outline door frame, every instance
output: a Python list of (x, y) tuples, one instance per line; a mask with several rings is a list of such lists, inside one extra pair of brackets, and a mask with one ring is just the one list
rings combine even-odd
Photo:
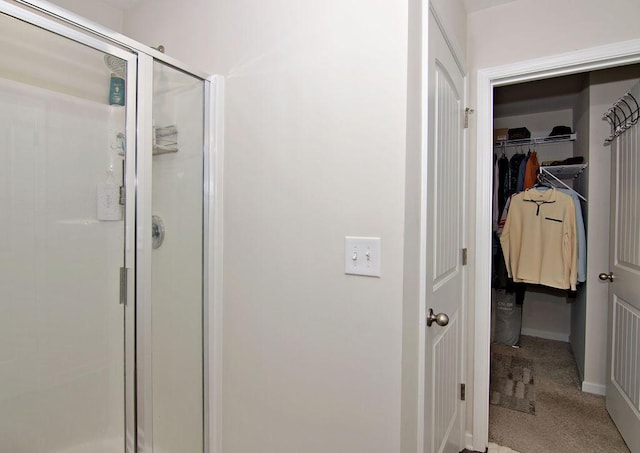
[(632, 64), (640, 62), (640, 39), (636, 39), (505, 65), (479, 70), (477, 76), (477, 94), (476, 157), (476, 171), (475, 200), (476, 213), (474, 230), (476, 249), (473, 260), (475, 280), (470, 303), (475, 303), (475, 314), (473, 322), (473, 330), (475, 338), (473, 356), (473, 422), (472, 449), (484, 452), (488, 444), (489, 410), (490, 333), (491, 323), (491, 280), (492, 190), (493, 171), (492, 159), (482, 157), (490, 156), (493, 151), (493, 91), (494, 87)]

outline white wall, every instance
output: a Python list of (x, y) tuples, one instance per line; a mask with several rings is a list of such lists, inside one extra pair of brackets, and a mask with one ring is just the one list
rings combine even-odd
[[(146, 43), (163, 42), (168, 53), (192, 64), (226, 75), (224, 325), (223, 452), (393, 452), (399, 448), (404, 159), (405, 145), (407, 5), (353, 1), (200, 2), (196, 11), (165, 1), (142, 6), (125, 19), (127, 34)], [(344, 235), (366, 235), (382, 237), (382, 279), (343, 275)]]
[[(583, 380), (584, 374), (586, 353), (585, 349), (586, 341), (586, 326), (587, 296), (586, 283), (580, 287), (576, 299), (571, 308), (571, 326), (570, 341), (572, 350), (577, 366), (580, 379)], [(587, 163), (590, 159), (589, 139), (590, 135), (590, 92), (588, 82), (589, 78), (587, 74), (584, 79), (573, 109), (574, 121), (574, 130), (576, 134), (576, 140), (574, 150), (575, 155), (583, 156)], [(590, 169), (585, 171), (574, 184), (574, 188), (588, 199), (588, 185), (590, 172), (593, 167), (592, 164)], [(587, 232), (589, 227), (589, 203), (581, 202), (584, 223)], [(587, 253), (587, 263), (591, 259), (589, 247)]]
[(434, 9), (439, 19), (448, 32), (447, 38), (453, 46), (458, 48), (461, 53), (460, 58), (466, 59), (467, 43), (467, 16), (464, 2), (461, 0), (431, 0), (429, 3), (430, 7)]
[(518, 0), (506, 4), (473, 13), (468, 16), (467, 42), (468, 46), (468, 60), (472, 70), (516, 62), (600, 45), (638, 38), (636, 20), (640, 12), (640, 3), (634, 0), (613, 0), (605, 3), (598, 0), (573, 1), (569, 0)]
[(48, 0), (52, 3), (71, 12), (112, 30), (118, 32), (122, 32), (123, 28), (123, 14), (122, 10), (110, 4), (97, 0)]
[[(374, 4), (359, 1), (305, 2), (276, 1), (266, 4), (221, 2), (216, 13), (225, 18), (226, 56), (231, 61), (226, 86), (225, 223), (224, 302), (223, 451), (228, 452), (387, 452), (397, 450), (399, 441), (403, 192), (406, 71), (406, 7), (385, 2)], [(382, 279), (343, 275), (344, 235), (378, 236), (382, 238)]]
[[(128, 12), (124, 30), (134, 38), (151, 45), (164, 44), (168, 53), (195, 66), (226, 75), (224, 297), (223, 452), (391, 452), (399, 450), (403, 292), (403, 272), (407, 87), (408, 5), (391, 1), (335, 0), (322, 2), (279, 0), (264, 2), (192, 1), (190, 9), (169, 1), (147, 2)], [(343, 239), (345, 235), (369, 235), (382, 237), (382, 279), (347, 276), (343, 273)], [(454, 8), (444, 5), (450, 23), (464, 23), (459, 1)]]

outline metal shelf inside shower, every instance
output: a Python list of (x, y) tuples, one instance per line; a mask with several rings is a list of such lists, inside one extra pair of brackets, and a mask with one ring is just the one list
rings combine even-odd
[(178, 151), (178, 131), (176, 125), (170, 125), (166, 126), (160, 127), (153, 126), (153, 155), (157, 155), (175, 153)]

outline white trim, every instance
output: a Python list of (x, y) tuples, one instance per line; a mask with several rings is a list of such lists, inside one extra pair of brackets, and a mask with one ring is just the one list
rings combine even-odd
[(28, 8), (36, 10), (48, 15), (56, 18), (76, 28), (81, 29), (84, 33), (99, 37), (100, 39), (108, 41), (120, 47), (124, 47), (130, 50), (144, 53), (151, 56), (155, 59), (186, 72), (194, 76), (205, 80), (209, 75), (191, 67), (153, 48), (141, 43), (90, 20), (67, 10), (45, 0), (13, 0), (16, 2)]
[(224, 105), (224, 79), (220, 76), (213, 76), (208, 79), (211, 83), (210, 91), (211, 99), (209, 106), (209, 132), (208, 191), (208, 208), (209, 242), (207, 263), (209, 271), (207, 275), (210, 280), (208, 287), (208, 299), (209, 309), (207, 314), (208, 334), (208, 414), (208, 453), (218, 453), (222, 451), (222, 397), (223, 333), (223, 183)]
[[(493, 88), (502, 85), (594, 70), (640, 62), (640, 41), (638, 39), (530, 60), (502, 66), (479, 70), (477, 77), (477, 156), (489, 156), (492, 149)], [(476, 306), (474, 333), (476, 340), (474, 348), (473, 448), (483, 452), (488, 443), (489, 360), (490, 322), (490, 279), (491, 245), (491, 199), (492, 159), (478, 158), (476, 166), (476, 208), (475, 237), (477, 250), (475, 254), (474, 265), (476, 273), (474, 293)]]
[(429, 19), (430, 9), (421, 7), (421, 32), (420, 91), (421, 97), (420, 118), (421, 122), (420, 143), (420, 191), (419, 222), (419, 264), (418, 338), (418, 385), (417, 420), (417, 453), (423, 453), (425, 446), (425, 387), (426, 371), (425, 366), (426, 342), (426, 293), (427, 281), (426, 277), (427, 259), (426, 255), (427, 233), (427, 213), (428, 167), (429, 109)]
[(606, 385), (598, 384), (585, 381), (582, 384), (581, 390), (584, 392), (598, 395), (603, 396), (607, 395), (606, 394), (606, 389), (607, 389)]
[(467, 431), (466, 430), (465, 437), (465, 441), (464, 448), (468, 450), (473, 450), (473, 436), (471, 432)]
[(440, 8), (431, 0), (429, 2), (429, 8), (433, 15), (442, 33), (446, 43), (451, 51), (458, 68), (461, 73), (467, 75), (468, 73), (467, 67), (465, 59), (465, 54), (459, 44), (455, 37), (446, 32), (453, 29), (447, 22), (444, 15), (440, 12)]
[[(129, 63), (136, 60), (132, 58), (131, 52), (113, 44), (97, 38), (63, 24), (61, 24), (45, 16), (37, 14), (32, 11), (2, 0), (0, 3), (0, 10), (8, 15), (57, 34), (107, 53), (111, 54), (125, 60)], [(41, 11), (46, 13), (46, 9)]]
[(136, 385), (135, 358), (136, 347), (135, 340), (136, 306), (135, 301), (136, 291), (134, 275), (135, 267), (135, 248), (136, 180), (137, 129), (135, 108), (138, 90), (137, 81), (137, 57), (127, 61), (126, 111), (125, 146), (125, 224), (125, 264), (128, 279), (127, 292), (127, 302), (125, 308), (125, 437), (125, 451), (130, 452), (135, 451), (135, 443), (137, 429), (135, 412), (136, 402), (135, 383)]
[(490, 81), (492, 87), (577, 73), (590, 71), (629, 64), (638, 62), (637, 50), (640, 46), (640, 39), (627, 41), (544, 57), (502, 66), (485, 69), (478, 71), (478, 75), (483, 74), (486, 79)]
[[(468, 314), (469, 310), (468, 304), (469, 300), (469, 264), (461, 266), (463, 283), (462, 292), (462, 299), (460, 310), (462, 331), (460, 337), (460, 383), (467, 383), (468, 370), (467, 361), (469, 352), (467, 347), (468, 341), (468, 329), (464, 328), (469, 322)], [(463, 206), (462, 235), (461, 246), (469, 251), (469, 234), (470, 230), (469, 226), (471, 198), (469, 188), (469, 183), (470, 167), (469, 163), (470, 145), (470, 137), (469, 128), (463, 128), (462, 144), (463, 146), (463, 160), (465, 163), (462, 185)], [(467, 418), (468, 406), (467, 401), (460, 401), (459, 409), (461, 414), (460, 425), (460, 449), (466, 448), (469, 433), (467, 431)], [(463, 109), (469, 105), (469, 77), (466, 72), (462, 72), (464, 80)]]
[[(475, 298), (474, 335), (476, 339), (474, 343), (473, 425), (473, 450), (484, 451), (488, 443), (489, 399), (489, 382), (491, 311), (491, 284), (492, 222), (491, 206), (492, 178), (485, 175), (492, 173), (492, 159), (476, 159), (476, 219), (475, 238), (476, 250), (474, 262), (475, 278)], [(493, 86), (485, 71), (479, 71), (477, 85), (477, 156), (486, 151), (486, 143), (492, 143)]]
[[(139, 93), (137, 105), (137, 120), (138, 132), (137, 141), (136, 238), (136, 324), (137, 328), (136, 339), (137, 357), (136, 361), (137, 373), (137, 444), (140, 451), (153, 451), (153, 419), (152, 316), (152, 239), (149, 233), (152, 229), (152, 117), (153, 101), (152, 90), (146, 89)], [(141, 53), (138, 58), (138, 84), (149, 87), (153, 87), (153, 58)]]
[(523, 335), (535, 337), (545, 339), (559, 341), (569, 343), (569, 334), (567, 333), (557, 332), (538, 330), (539, 329), (522, 328), (521, 333)]
[(213, 414), (210, 395), (214, 392), (211, 376), (215, 370), (213, 359), (214, 355), (212, 351), (217, 344), (213, 340), (215, 334), (213, 313), (214, 307), (214, 301), (213, 292), (215, 288), (213, 280), (206, 277), (215, 271), (213, 255), (216, 251), (213, 245), (215, 232), (214, 228), (215, 210), (215, 191), (212, 187), (215, 182), (214, 176), (213, 149), (213, 140), (215, 136), (213, 132), (213, 103), (215, 86), (211, 79), (204, 81), (204, 106), (203, 163), (203, 244), (202, 278), (203, 286), (202, 290), (203, 316), (203, 389), (204, 402), (203, 406), (204, 426), (204, 452), (213, 452), (210, 442), (212, 430), (215, 426), (212, 421)]

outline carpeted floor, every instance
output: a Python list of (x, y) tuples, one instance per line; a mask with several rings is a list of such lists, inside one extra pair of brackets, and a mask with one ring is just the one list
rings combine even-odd
[(490, 415), (489, 438), (490, 442), (516, 450), (522, 453), (619, 453), (630, 453), (605, 409), (603, 397), (582, 392), (579, 388), (579, 380), (575, 363), (568, 343), (523, 336), (520, 349), (492, 344), (492, 351), (500, 354), (516, 356), (532, 360), (535, 377), (536, 416), (490, 404)]

